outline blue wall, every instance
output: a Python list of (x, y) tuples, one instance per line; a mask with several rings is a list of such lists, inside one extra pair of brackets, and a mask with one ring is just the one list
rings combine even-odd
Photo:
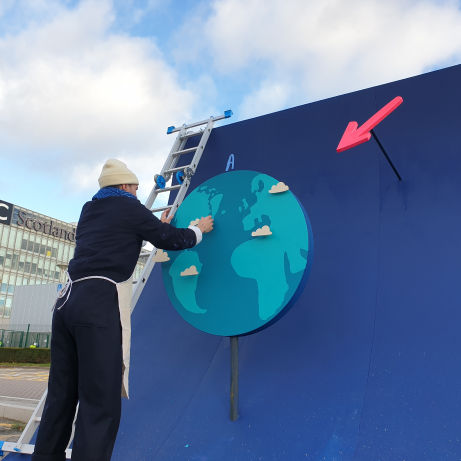
[[(240, 339), (240, 420), (229, 422), (229, 340), (206, 335), (184, 323), (169, 304), (157, 269), (134, 314), (132, 400), (125, 405), (122, 425), (114, 459), (165, 460), (407, 460), (461, 460), (461, 364), (458, 356), (461, 349), (461, 310), (459, 280), (461, 276), (461, 123), (461, 65), (447, 69), (218, 128), (213, 132), (192, 187), (225, 170), (229, 154), (235, 154), (235, 168), (259, 170), (289, 184), (309, 213), (315, 238), (315, 256), (310, 279), (300, 299), (290, 312), (269, 329)], [(404, 178), (400, 184), (373, 140), (339, 155), (334, 151), (349, 120), (362, 123), (398, 94), (405, 102), (374, 130)]]

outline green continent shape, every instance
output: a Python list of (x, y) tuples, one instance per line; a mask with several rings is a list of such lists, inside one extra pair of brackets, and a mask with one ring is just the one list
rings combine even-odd
[[(249, 239), (236, 247), (231, 257), (231, 264), (238, 275), (256, 280), (258, 288), (259, 317), (264, 320), (274, 315), (283, 306), (285, 297), (289, 289), (284, 261), (286, 255), (291, 273), (297, 273), (304, 270), (306, 266), (306, 258), (302, 256), (301, 250), (307, 251), (308, 247), (306, 222), (302, 212), (296, 212), (293, 205), (295, 198), (289, 191), (278, 194), (270, 194), (269, 190), (274, 184), (274, 179), (264, 174), (259, 174), (252, 179), (251, 190), (256, 197), (256, 201), (250, 208), (249, 212), (242, 220), (244, 230), (248, 232)], [(265, 224), (269, 224), (273, 235), (263, 237), (251, 237), (251, 232)], [(243, 199), (243, 208), (248, 209), (248, 203)]]
[(284, 269), (284, 253), (280, 247), (280, 243), (269, 236), (247, 241), (238, 246), (232, 254), (231, 259), (232, 266), (239, 276), (247, 278), (255, 279), (257, 283), (258, 293), (259, 316), (263, 321), (274, 315), (282, 306), (287, 292), (289, 288)]
[[(180, 253), (174, 261), (169, 270), (169, 274), (171, 278), (174, 292), (178, 300), (184, 308), (190, 312), (200, 314), (206, 313), (208, 311), (199, 307), (196, 298), (196, 294), (198, 281), (202, 267), (198, 254), (194, 251), (187, 250)], [(180, 273), (192, 265), (196, 265), (199, 275), (194, 276), (181, 276)]]

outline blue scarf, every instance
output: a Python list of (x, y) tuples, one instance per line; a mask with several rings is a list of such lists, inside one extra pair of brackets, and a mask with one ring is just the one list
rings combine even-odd
[(134, 195), (123, 190), (110, 186), (106, 186), (108, 187), (101, 188), (92, 198), (92, 200), (96, 200), (115, 196), (122, 196), (127, 197), (138, 200), (137, 199)]

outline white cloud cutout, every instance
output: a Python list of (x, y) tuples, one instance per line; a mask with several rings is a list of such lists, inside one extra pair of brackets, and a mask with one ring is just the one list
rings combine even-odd
[(270, 227), (267, 225), (265, 225), (260, 228), (259, 228), (251, 234), (253, 237), (259, 237), (272, 235), (272, 233)]
[(289, 186), (288, 186), (283, 182), (279, 182), (275, 185), (273, 185), (269, 191), (269, 193), (274, 194), (281, 193), (289, 190)]
[(269, 110), (280, 109), (290, 104), (298, 104), (331, 96), (415, 75), (436, 67), (459, 63), (461, 59), (461, 14), (459, 2), (452, 0), (429, 1), (403, 0), (391, 0), (384, 2), (377, 0), (363, 1), (328, 0), (321, 2), (298, 0), (215, 0), (212, 5), (212, 14), (203, 21), (205, 34), (202, 46), (210, 46), (215, 68), (223, 74), (247, 74), (249, 91), (240, 108), (241, 116), (259, 115)]
[(67, 183), (78, 189), (97, 190), (97, 178), (103, 163), (108, 157), (115, 157), (125, 161), (141, 180), (140, 195), (146, 195), (153, 185), (154, 174), (159, 172), (174, 140), (164, 134), (167, 126), (193, 120), (193, 106), (199, 94), (182, 88), (174, 71), (164, 60), (153, 40), (112, 33), (110, 29), (115, 14), (110, 0), (90, 0), (82, 2), (72, 9), (56, 6), (53, 17), (48, 11), (46, 22), (33, 22), (20, 32), (0, 37), (0, 141), (4, 147), (2, 155), (23, 155), (25, 167), (66, 175)]
[(182, 277), (187, 276), (195, 276), (199, 274), (195, 265), (193, 265), (191, 266), (180, 273), (180, 274)]
[(156, 262), (160, 262), (161, 263), (169, 261), (170, 259), (167, 252), (161, 249), (157, 249), (156, 253), (154, 257), (154, 261)]

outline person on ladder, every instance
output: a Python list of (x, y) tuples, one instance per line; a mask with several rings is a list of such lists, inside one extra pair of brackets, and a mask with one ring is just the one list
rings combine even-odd
[(136, 197), (139, 181), (123, 162), (110, 158), (103, 167), (99, 180), (100, 190), (83, 207), (77, 227), (75, 254), (68, 267), (68, 280), (58, 296), (53, 313), (51, 347), (51, 364), (47, 394), (32, 461), (64, 461), (66, 447), (70, 439), (77, 403), (79, 407), (72, 449), (72, 461), (110, 461), (121, 417), (121, 395), (128, 398), (128, 384), (131, 299), (132, 291), (132, 275), (144, 240), (151, 242), (155, 247), (167, 250), (181, 250), (193, 247), (202, 241), (202, 234), (213, 230), (213, 218), (209, 216), (200, 219), (197, 225), (182, 229), (170, 224), (172, 217), (166, 209), (159, 220)]

